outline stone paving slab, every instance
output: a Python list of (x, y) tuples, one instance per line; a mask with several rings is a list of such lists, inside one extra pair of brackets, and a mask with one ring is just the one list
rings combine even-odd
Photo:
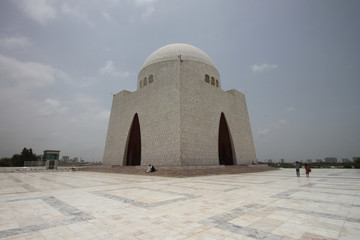
[(355, 169), (314, 169), (309, 178), (304, 177), (296, 178), (294, 168), (281, 170), (251, 173), (215, 175), (181, 178), (146, 175), (136, 175), (93, 172), (54, 172), (0, 173), (0, 239), (177, 239), (197, 240), (202, 239), (270, 239), (281, 240), (304, 239), (358, 239), (360, 234), (360, 171)]

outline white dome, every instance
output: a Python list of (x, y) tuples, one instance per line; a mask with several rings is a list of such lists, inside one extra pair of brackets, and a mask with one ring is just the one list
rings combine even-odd
[(216, 69), (216, 67), (214, 63), (210, 57), (206, 53), (200, 49), (191, 45), (180, 43), (170, 44), (160, 48), (151, 54), (145, 61), (142, 67), (142, 69), (150, 65), (161, 62), (171, 60), (175, 60), (179, 59), (180, 54), (182, 60), (187, 60), (199, 62), (212, 66)]

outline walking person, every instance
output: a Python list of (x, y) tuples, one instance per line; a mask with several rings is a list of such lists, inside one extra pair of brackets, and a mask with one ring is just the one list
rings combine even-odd
[(295, 164), (296, 172), (297, 177), (300, 177), (300, 165), (298, 161), (297, 160)]
[(309, 164), (305, 163), (304, 166), (305, 171), (306, 175), (306, 177), (309, 177), (309, 173), (311, 172), (311, 169)]

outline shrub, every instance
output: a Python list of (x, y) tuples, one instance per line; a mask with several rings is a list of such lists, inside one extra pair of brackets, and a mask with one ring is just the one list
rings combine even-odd
[(343, 163), (343, 167), (346, 168), (352, 168), (353, 164), (354, 163), (348, 162), (347, 163)]
[(357, 158), (354, 162), (354, 168), (360, 168), (360, 158)]

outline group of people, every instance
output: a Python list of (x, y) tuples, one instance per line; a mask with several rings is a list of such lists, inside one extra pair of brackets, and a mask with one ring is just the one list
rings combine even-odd
[[(305, 163), (304, 166), (305, 171), (306, 175), (306, 177), (309, 177), (310, 171), (311, 173), (311, 168), (309, 164)], [(300, 164), (297, 160), (295, 164), (296, 172), (297, 177), (300, 177)]]

